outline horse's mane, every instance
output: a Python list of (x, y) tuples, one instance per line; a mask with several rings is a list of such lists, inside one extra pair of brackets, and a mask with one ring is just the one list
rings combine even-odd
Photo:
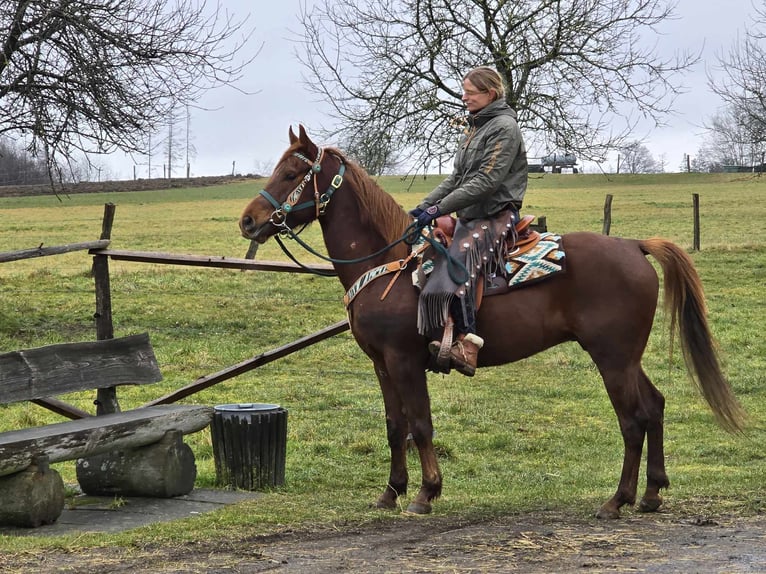
[(342, 159), (346, 166), (346, 171), (344, 177), (350, 183), (349, 188), (355, 192), (359, 200), (360, 216), (363, 222), (373, 228), (384, 238), (387, 243), (392, 243), (401, 237), (405, 230), (411, 222), (410, 217), (396, 201), (380, 187), (378, 183), (371, 177), (355, 162), (349, 159), (336, 148), (327, 148), (326, 151)]

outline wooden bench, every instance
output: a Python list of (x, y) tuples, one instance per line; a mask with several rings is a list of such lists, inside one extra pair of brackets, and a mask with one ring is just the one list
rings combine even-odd
[[(162, 378), (148, 335), (143, 334), (94, 342), (58, 344), (39, 348), (0, 354), (0, 405), (30, 400), (58, 412), (83, 417), (74, 420), (0, 433), (0, 525), (34, 527), (55, 522), (64, 508), (64, 485), (59, 473), (50, 467), (50, 463), (77, 459), (77, 478), (84, 493), (94, 495), (173, 497), (191, 492), (197, 477), (193, 452), (183, 441), (183, 435), (198, 431), (208, 426), (213, 416), (213, 407), (192, 405), (159, 405), (93, 416), (49, 397), (77, 391), (111, 389), (119, 385), (156, 383)], [(109, 410), (120, 411), (114, 394), (113, 399)]]

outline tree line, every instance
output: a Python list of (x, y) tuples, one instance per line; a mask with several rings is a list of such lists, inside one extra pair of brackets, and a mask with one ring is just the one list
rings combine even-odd
[(0, 139), (0, 185), (22, 185), (47, 183), (48, 179), (47, 167), (44, 161), (29, 155), (25, 149), (8, 140)]

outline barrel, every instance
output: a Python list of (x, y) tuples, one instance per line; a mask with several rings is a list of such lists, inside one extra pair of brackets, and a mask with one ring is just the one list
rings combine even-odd
[(216, 484), (227, 488), (247, 490), (259, 490), (284, 484), (287, 434), (287, 411), (278, 405), (262, 403), (240, 403), (215, 406), (211, 429), (216, 472)]

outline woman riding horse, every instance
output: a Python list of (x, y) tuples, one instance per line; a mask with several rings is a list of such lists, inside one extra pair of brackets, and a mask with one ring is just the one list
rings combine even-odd
[[(418, 207), (408, 213), (417, 220), (419, 226), (426, 226), (439, 216), (456, 212), (459, 218), (449, 253), (451, 260), (440, 256), (420, 298), (418, 328), (422, 335), (435, 339), (440, 330), (454, 326), (456, 337), (449, 354), (449, 368), (454, 368), (466, 376), (474, 376), (477, 364), (477, 356), (485, 341), (476, 334), (476, 310), (481, 290), (480, 282), (497, 270), (503, 271), (505, 235), (512, 232), (518, 219), (527, 184), (527, 161), (525, 145), (516, 118), (516, 113), (505, 101), (505, 89), (501, 76), (491, 67), (478, 67), (464, 75), (462, 100), (468, 111), (468, 127), (459, 145), (455, 159), (453, 173), (431, 192)], [(468, 276), (458, 277), (450, 265), (456, 260), (465, 265)], [(440, 340), (434, 340), (429, 344), (429, 351), (437, 358), (441, 350)]]

